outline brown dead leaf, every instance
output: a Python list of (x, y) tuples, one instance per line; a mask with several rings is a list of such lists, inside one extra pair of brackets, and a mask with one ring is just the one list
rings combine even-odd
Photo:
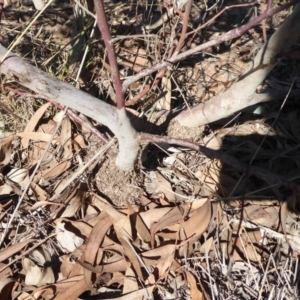
[[(124, 295), (123, 296), (114, 298), (114, 300), (128, 300), (128, 299), (132, 300), (136, 300), (147, 299), (152, 297), (152, 293), (155, 286), (154, 285), (143, 289), (138, 290), (128, 294)], [(102, 299), (105, 300), (112, 300), (110, 299)], [(63, 299), (58, 299), (61, 300)]]
[(97, 207), (102, 211), (104, 211), (111, 216), (114, 220), (118, 220), (124, 218), (124, 214), (121, 213), (112, 206), (109, 202), (98, 195), (97, 195), (93, 193), (91, 199), (91, 204), (95, 205)]
[(157, 222), (152, 224), (150, 228), (152, 244), (152, 247), (154, 244), (154, 237), (157, 232), (169, 226), (182, 220), (183, 218), (183, 216), (179, 208), (177, 206), (173, 208)]
[[(200, 237), (206, 229), (210, 221), (211, 217), (211, 204), (209, 199), (206, 199), (204, 203), (200, 200), (201, 206), (192, 211), (193, 205), (193, 203), (191, 207), (190, 204), (186, 205), (182, 205), (182, 211), (191, 211), (186, 217), (187, 219), (186, 221), (182, 221), (176, 224), (166, 227), (170, 231), (175, 233), (168, 235), (168, 237), (175, 240), (178, 238), (178, 234), (181, 234), (179, 229), (183, 229), (186, 238), (181, 239), (183, 240), (191, 238), (194, 240)], [(164, 236), (163, 234), (159, 233), (160, 236)]]
[(0, 263), (0, 268), (2, 271), (0, 273), (0, 280), (5, 279), (5, 278), (13, 276), (13, 273), (10, 267), (4, 268), (6, 265), (4, 263)]
[(156, 172), (156, 176), (158, 184), (158, 189), (156, 192), (160, 191), (164, 193), (166, 198), (169, 202), (173, 202), (177, 199), (176, 198), (172, 189), (172, 187), (169, 181), (163, 176), (160, 173)]
[(219, 150), (221, 147), (223, 143), (222, 137), (214, 133), (212, 133), (212, 134), (205, 137), (204, 137), (202, 141), (205, 146), (212, 149)]
[(13, 283), (17, 280), (13, 278), (13, 273), (10, 267), (4, 269), (2, 268), (6, 266), (5, 265), (4, 263), (0, 263), (0, 269), (2, 269), (4, 270), (0, 272), (0, 289), (1, 299), (10, 299), (13, 286)]
[(0, 280), (0, 289), (1, 299), (10, 299), (11, 297), (11, 291), (13, 287), (13, 283), (17, 280), (13, 278), (4, 278)]
[[(103, 251), (98, 251), (99, 248), (108, 230), (112, 225), (112, 222), (110, 217), (106, 215), (107, 216), (104, 215), (93, 228), (89, 237), (84, 253), (84, 259), (85, 263), (87, 263), (93, 266), (96, 262), (96, 258), (97, 259), (99, 263), (102, 259), (103, 255)], [(91, 292), (97, 293), (93, 286), (92, 281), (92, 272), (86, 269), (84, 271), (84, 275), (86, 283)], [(98, 258), (97, 256), (98, 253)]]
[(40, 207), (47, 205), (52, 205), (50, 206), (54, 205), (61, 206), (65, 207), (64, 206), (63, 204), (55, 203), (47, 201), (38, 201), (40, 202), (36, 202), (32, 207), (31, 206), (29, 210), (32, 211), (34, 211)]
[(36, 184), (37, 183), (31, 182), (30, 186), (35, 195), (37, 201), (48, 201), (46, 200), (50, 199), (50, 195), (38, 185)]
[(286, 201), (285, 200), (281, 206), (280, 215), (280, 219), (282, 230), (285, 236), (287, 242), (290, 247), (291, 247), (289, 240), (287, 237), (287, 233), (286, 228), (287, 218), (290, 213), (289, 208), (288, 202)]
[(214, 240), (213, 242), (213, 237), (211, 237), (205, 241), (201, 246), (199, 250), (201, 252), (199, 253), (204, 253), (205, 255), (209, 255), (208, 254), (210, 251), (212, 247)]
[[(54, 300), (67, 300), (65, 299), (72, 300), (77, 300), (80, 295), (85, 291), (88, 289), (85, 279), (83, 276), (78, 276), (75, 278), (71, 278), (65, 281), (60, 283), (62, 286), (64, 283), (68, 283), (68, 285), (63, 286), (63, 291), (56, 296)], [(55, 286), (59, 287), (59, 283)], [(71, 285), (69, 284), (71, 281)]]
[(128, 268), (126, 271), (124, 278), (123, 289), (123, 294), (131, 293), (132, 292), (137, 291), (139, 287), (137, 282), (137, 278), (136, 278), (135, 274), (131, 268)]
[[(80, 276), (75, 276), (71, 278), (65, 279), (57, 283), (40, 287), (34, 290), (31, 296), (34, 298), (30, 298), (29, 294), (26, 299), (25, 297), (24, 300), (30, 299), (31, 300), (40, 299), (39, 297), (43, 297), (42, 299), (58, 299), (53, 297), (65, 292), (68, 290), (76, 283), (83, 279), (83, 275), (78, 275)], [(84, 292), (83, 290), (81, 293)], [(65, 298), (68, 299), (70, 298)]]
[[(68, 160), (57, 164), (54, 166), (50, 168), (50, 170), (41, 171), (40, 174), (41, 177), (45, 180), (47, 180), (55, 178), (59, 176), (69, 169), (71, 165), (71, 162)], [(36, 181), (36, 178), (35, 179)]]
[(174, 260), (174, 251), (173, 253), (161, 259), (157, 262), (156, 267), (158, 270), (158, 274), (159, 278), (157, 279), (161, 279), (166, 278), (169, 272), (171, 266)]
[(77, 134), (76, 136), (75, 134), (74, 141), (75, 143), (74, 144), (75, 150), (78, 150), (86, 148), (86, 143), (82, 135), (83, 134)]
[(114, 272), (112, 278), (108, 281), (106, 285), (109, 286), (115, 283), (120, 283), (118, 284), (122, 283), (125, 277), (125, 275), (123, 273), (119, 272)]
[(265, 226), (269, 228), (273, 227), (277, 222), (279, 218), (278, 212), (274, 206), (264, 207), (260, 205), (250, 205), (244, 208), (245, 221), (246, 220), (248, 220), (257, 224)]
[[(22, 132), (16, 133), (16, 137), (17, 136), (30, 140), (36, 141), (49, 142), (52, 136), (51, 134), (40, 132), (24, 132), (26, 131)], [(59, 137), (55, 137), (53, 141), (54, 144), (56, 141), (60, 141), (60, 139)]]
[(153, 208), (147, 211), (143, 212), (140, 213), (140, 216), (147, 227), (149, 230), (153, 223), (157, 222), (173, 208), (171, 207), (162, 207), (158, 208)]
[[(137, 274), (140, 280), (144, 280), (141, 270), (140, 262), (138, 258), (138, 254), (135, 252), (130, 240), (131, 240), (132, 232), (131, 225), (128, 217), (124, 217), (118, 220), (114, 220), (113, 225), (117, 236), (119, 241), (124, 249), (124, 253), (128, 258)], [(130, 226), (130, 228), (128, 228), (128, 223)]]
[(11, 158), (11, 154), (13, 137), (9, 137), (0, 141), (0, 172), (2, 172), (3, 168), (8, 164), (9, 164)]
[(67, 203), (66, 207), (61, 216), (61, 218), (73, 217), (79, 209), (81, 207), (83, 196), (84, 198), (84, 192), (80, 190), (78, 190), (75, 196)]
[(36, 240), (34, 239), (29, 239), (27, 240), (22, 242), (18, 242), (13, 245), (9, 246), (5, 249), (0, 251), (0, 261), (3, 261), (12, 256), (30, 243), (34, 242)]
[[(51, 104), (50, 102), (47, 102), (36, 111), (27, 124), (24, 130), (24, 132), (27, 132), (32, 133), (43, 115), (44, 115), (45, 112)], [(22, 140), (22, 146), (25, 148), (27, 148), (29, 143), (29, 138), (27, 137), (23, 137)]]
[(176, 245), (172, 243), (172, 244), (165, 245), (160, 247), (157, 247), (151, 250), (146, 251), (141, 254), (141, 256), (146, 266), (155, 266), (158, 260), (163, 259), (167, 257), (173, 257), (173, 254), (176, 249)]
[(60, 268), (60, 270), (63, 276), (63, 278), (71, 278), (75, 276), (82, 275), (83, 275), (84, 270), (82, 266), (80, 264), (73, 260), (71, 258), (69, 255), (65, 255), (59, 258), (62, 262)]
[(62, 122), (61, 126), (61, 130), (60, 137), (61, 138), (60, 142), (64, 149), (63, 158), (65, 159), (69, 159), (73, 156), (72, 149), (72, 141), (71, 139), (72, 135), (71, 128), (71, 124), (70, 120), (68, 116), (65, 116), (65, 117)]
[(190, 286), (191, 299), (196, 300), (202, 300), (203, 298), (202, 293), (198, 290), (197, 285), (197, 283), (195, 278), (189, 271), (185, 270), (184, 270), (184, 272), (186, 276), (188, 282)]
[[(238, 239), (236, 243), (236, 247), (240, 250), (240, 252), (244, 254), (245, 259), (258, 263), (260, 263), (261, 256), (260, 255), (256, 250), (256, 249), (253, 244), (254, 243), (258, 243), (258, 242), (260, 238), (260, 231), (256, 231), (256, 232), (253, 236), (253, 232), (245, 232), (245, 231), (241, 234), (240, 234)], [(252, 241), (251, 242), (250, 237), (252, 237)]]
[(125, 52), (130, 53), (130, 55), (125, 57), (122, 57), (122, 61), (121, 59), (120, 63), (127, 67), (132, 68), (135, 72), (139, 72), (144, 69), (145, 66), (147, 66), (148, 62), (147, 54), (144, 49), (135, 47), (131, 48), (128, 48), (122, 47), (122, 50)]
[(83, 268), (88, 270), (94, 273), (102, 273), (111, 272), (109, 273), (118, 272), (124, 272), (130, 267), (130, 263), (129, 263), (121, 256), (117, 254), (115, 254), (108, 259), (100, 265), (98, 265), (94, 267), (89, 264), (82, 261), (78, 261), (78, 262)]
[(136, 216), (136, 222), (135, 227), (137, 231), (137, 233), (140, 239), (145, 242), (151, 242), (151, 235), (147, 227), (143, 221), (143, 220), (140, 215), (140, 214), (137, 213)]

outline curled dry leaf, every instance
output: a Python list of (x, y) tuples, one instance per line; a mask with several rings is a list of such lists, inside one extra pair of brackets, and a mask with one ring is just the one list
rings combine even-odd
[(51, 170), (46, 170), (41, 172), (41, 176), (44, 180), (48, 180), (56, 178), (62, 174), (70, 168), (71, 164), (72, 163), (68, 160), (64, 161), (61, 161), (63, 162), (57, 164), (50, 169)]
[[(157, 232), (162, 230), (169, 226), (179, 222), (182, 220), (183, 220), (183, 216), (179, 208), (177, 206), (173, 208), (159, 220), (151, 225), (150, 229), (151, 233), (152, 241), (152, 246), (154, 246), (154, 237)], [(173, 233), (170, 234), (173, 236)]]
[(139, 213), (136, 213), (136, 219), (135, 228), (137, 232), (138, 237), (143, 241), (148, 243), (151, 242), (151, 236), (150, 232), (144, 222)]
[(189, 271), (185, 270), (184, 270), (184, 272), (186, 276), (188, 282), (190, 286), (191, 299), (196, 300), (202, 300), (203, 298), (202, 293), (198, 290), (197, 285), (197, 283), (195, 278)]
[[(104, 273), (108, 272), (112, 273), (117, 272), (123, 272), (127, 270), (130, 265), (130, 263), (125, 260), (124, 256), (118, 255), (119, 254), (115, 254), (104, 261), (101, 265), (98, 265), (94, 267), (89, 264), (82, 261), (78, 261), (79, 264), (85, 269), (90, 271), (94, 273)], [(103, 252), (102, 248), (100, 251)]]
[(160, 191), (164, 193), (166, 198), (169, 202), (172, 202), (176, 200), (176, 198), (172, 189), (172, 187), (170, 183), (167, 179), (157, 172), (156, 171), (156, 176), (158, 185), (158, 189), (156, 192)]
[[(119, 241), (124, 249), (124, 253), (128, 258), (138, 276), (140, 280), (144, 280), (144, 277), (141, 270), (141, 262), (139, 259), (138, 255), (135, 251), (134, 248), (131, 243), (132, 233), (131, 229), (131, 225), (128, 217), (123, 217), (123, 218), (116, 221), (116, 220), (113, 221), (113, 225), (117, 236)], [(130, 230), (126, 230), (126, 226), (128, 229), (128, 223), (130, 227)]]
[(158, 270), (158, 279), (162, 279), (166, 277), (168, 274), (171, 266), (174, 260), (174, 252), (164, 258), (161, 259), (157, 262), (156, 267)]
[(161, 271), (160, 277), (161, 276), (163, 276), (163, 272), (164, 272), (168, 269), (166, 268), (161, 268), (165, 265), (171, 266), (172, 265), (168, 263), (171, 261), (167, 261), (167, 265), (163, 263), (170, 257), (172, 257), (172, 264), (174, 261), (174, 253), (177, 247), (173, 243), (171, 244), (166, 245), (159, 247), (157, 247), (151, 250), (143, 252), (141, 255), (142, 259), (146, 266), (156, 266), (156, 264), (160, 261), (159, 271)]
[(10, 299), (11, 291), (13, 287), (13, 284), (16, 280), (13, 278), (5, 278), (0, 280), (0, 287), (1, 299)]
[(11, 158), (11, 154), (13, 137), (9, 137), (0, 141), (0, 172), (2, 172), (3, 168), (7, 165), (9, 164)]
[(147, 182), (145, 183), (145, 187), (148, 193), (153, 194), (160, 192), (164, 193), (166, 199), (170, 202), (172, 202), (176, 200), (176, 198), (172, 189), (171, 183), (163, 176), (160, 173), (156, 172), (149, 172), (149, 177), (151, 181), (152, 182)]
[[(24, 130), (24, 132), (27, 132), (32, 133), (36, 127), (38, 123), (44, 114), (45, 112), (51, 104), (52, 103), (48, 102), (47, 103), (40, 107), (33, 115), (27, 124)], [(29, 143), (29, 138), (27, 137), (23, 137), (22, 140), (22, 146), (25, 148), (27, 148)]]
[[(88, 289), (85, 280), (83, 276), (78, 276), (75, 278), (71, 278), (60, 284), (68, 283), (64, 285), (62, 292), (58, 294), (55, 298), (55, 300), (67, 300), (65, 299), (72, 300), (77, 300), (80, 295), (85, 291)], [(56, 285), (57, 287), (60, 285)]]
[[(43, 201), (47, 202), (48, 199), (50, 199), (50, 195), (38, 185), (36, 183), (32, 182), (30, 183), (30, 187), (34, 194), (37, 201)], [(52, 202), (51, 204), (53, 204)]]
[[(173, 208), (154, 209), (140, 214), (145, 224), (151, 228), (151, 233), (153, 237), (156, 233), (157, 234), (162, 237), (175, 240), (179, 239), (184, 240), (192, 238), (194, 240), (200, 237), (206, 229), (208, 225), (211, 218), (211, 205), (209, 200), (205, 199), (196, 201), (190, 204), (184, 204), (177, 207)], [(159, 214), (154, 214), (156, 210), (160, 211), (164, 211), (165, 214), (163, 216), (159, 216)], [(183, 230), (186, 237), (180, 237), (180, 231)], [(164, 233), (163, 229), (167, 229), (168, 231)]]
[[(147, 299), (151, 297), (152, 295), (153, 290), (155, 286), (153, 285), (146, 288), (141, 289), (128, 294), (124, 295), (120, 297), (115, 297), (114, 300), (128, 300), (128, 299), (132, 300), (136, 300)], [(102, 300), (109, 300), (112, 298), (108, 299), (105, 299), (105, 298)]]
[[(87, 245), (86, 245), (84, 253), (84, 262), (94, 266), (95, 263), (99, 264), (102, 260), (103, 255), (103, 251), (98, 251), (99, 248), (108, 230), (112, 224), (110, 217), (105, 214), (100, 214), (100, 218), (97, 224), (93, 228), (90, 234)], [(92, 272), (86, 269), (85, 268), (84, 273), (85, 280), (88, 287), (92, 292), (96, 292), (93, 286), (92, 277)], [(97, 256), (98, 253), (98, 258)]]
[(83, 275), (83, 267), (79, 264), (73, 259), (71, 259), (71, 255), (62, 255), (64, 256), (60, 257), (61, 261), (62, 261), (60, 269), (62, 274), (63, 279), (70, 278), (74, 277), (78, 275)]
[(6, 264), (0, 263), (0, 269), (2, 269), (4, 270), (0, 272), (0, 289), (1, 299), (10, 299), (11, 297), (11, 291), (13, 287), (13, 283), (16, 281), (13, 277), (13, 273), (11, 269), (9, 267), (4, 269), (2, 268), (6, 266), (4, 265)]
[(81, 205), (82, 199), (85, 193), (79, 190), (76, 194), (69, 202), (66, 207), (61, 216), (62, 218), (73, 217), (79, 209)]

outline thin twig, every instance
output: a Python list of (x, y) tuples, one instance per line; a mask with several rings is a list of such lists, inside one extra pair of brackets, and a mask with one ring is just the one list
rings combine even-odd
[(172, 144), (192, 149), (201, 152), (209, 158), (218, 159), (223, 163), (230, 166), (239, 171), (247, 174), (252, 175), (267, 181), (268, 182), (273, 182), (286, 187), (290, 189), (298, 194), (300, 193), (300, 187), (298, 184), (291, 182), (284, 177), (281, 176), (255, 166), (249, 166), (239, 160), (228, 154), (217, 151), (187, 140), (161, 136), (153, 135), (145, 133), (139, 133), (139, 141), (145, 141)]
[(215, 15), (205, 23), (201, 25), (194, 30), (188, 33), (187, 35), (189, 35), (194, 34), (192, 38), (192, 40), (193, 40), (196, 33), (200, 30), (206, 27), (213, 22), (221, 15), (226, 11), (233, 8), (245, 7), (252, 6), (257, 4), (257, 2), (250, 2), (252, 3), (241, 4), (229, 6), (224, 7), (220, 12)]
[(214, 39), (186, 51), (173, 56), (167, 60), (157, 64), (154, 66), (144, 70), (137, 74), (126, 79), (123, 83), (123, 89), (125, 90), (133, 83), (144, 77), (148, 76), (154, 72), (164, 69), (173, 64), (210, 47), (218, 45), (223, 42), (239, 37), (250, 29), (258, 24), (263, 20), (271, 16), (300, 2), (300, 0), (292, 0), (292, 1), (270, 10), (263, 13), (246, 24), (239, 27), (231, 30), (224, 34)]
[(57, 233), (52, 233), (52, 234), (48, 236), (44, 239), (36, 244), (31, 248), (25, 251), (22, 255), (17, 257), (9, 262), (8, 264), (4, 266), (0, 269), (0, 273), (13, 264), (19, 260), (23, 257), (32, 252), (32, 251), (40, 246), (48, 240), (53, 237), (57, 235), (59, 233), (55, 232)]

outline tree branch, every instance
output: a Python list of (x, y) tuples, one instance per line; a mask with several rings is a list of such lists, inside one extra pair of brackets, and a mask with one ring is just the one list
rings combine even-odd
[[(138, 143), (136, 133), (126, 115), (125, 107), (119, 110), (112, 106), (88, 94), (83, 92), (68, 84), (60, 81), (50, 76), (44, 72), (26, 62), (11, 52), (0, 66), (0, 72), (40, 95), (44, 97), (49, 98), (58, 103), (76, 110), (102, 124), (108, 127), (114, 133), (118, 140), (119, 144), (119, 152), (116, 161), (116, 165), (121, 169), (126, 171), (132, 168), (137, 157), (138, 147)], [(6, 55), (7, 49), (0, 45), (0, 59)]]
[(175, 119), (183, 126), (194, 127), (202, 125), (222, 119), (253, 104), (253, 100), (256, 99), (255, 92), (259, 84), (261, 84), (268, 74), (277, 64), (281, 55), (285, 52), (295, 43), (296, 43), (300, 34), (300, 4), (296, 4), (293, 12), (272, 36), (268, 42), (262, 47), (256, 56), (252, 64), (239, 81), (235, 83), (225, 92), (209, 100), (179, 114)]

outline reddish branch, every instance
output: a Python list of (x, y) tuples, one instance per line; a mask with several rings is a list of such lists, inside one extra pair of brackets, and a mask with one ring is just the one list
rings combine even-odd
[(211, 40), (192, 49), (190, 49), (182, 53), (173, 56), (167, 60), (157, 64), (150, 68), (146, 69), (135, 75), (127, 79), (123, 83), (123, 89), (125, 90), (133, 83), (144, 77), (149, 75), (157, 71), (164, 69), (173, 64), (210, 47), (218, 45), (223, 42), (239, 37), (250, 29), (258, 24), (263, 20), (274, 15), (279, 12), (292, 6), (300, 2), (300, 0), (292, 0), (292, 1), (270, 10), (266, 11), (246, 24), (235, 29), (231, 30), (215, 39)]
[(112, 79), (116, 95), (117, 108), (120, 109), (125, 106), (125, 100), (124, 93), (120, 79), (118, 67), (117, 60), (113, 45), (112, 40), (111, 34), (109, 29), (103, 3), (103, 0), (94, 0), (94, 4), (97, 17), (97, 23), (103, 38), (107, 51), (109, 62), (111, 69)]
[[(0, 22), (1, 24), (2, 12), (3, 12), (4, 0), (0, 0)], [(0, 43), (3, 43), (4, 42), (2, 37), (1, 36), (1, 31), (0, 32)], [(0, 31), (1, 29), (1, 28), (0, 26)]]
[(187, 35), (186, 34), (187, 31), (189, 18), (192, 6), (192, 0), (188, 0), (188, 1), (185, 8), (185, 13), (184, 13), (182, 29), (181, 35), (175, 50), (174, 55), (177, 55), (181, 49), (185, 40)]

